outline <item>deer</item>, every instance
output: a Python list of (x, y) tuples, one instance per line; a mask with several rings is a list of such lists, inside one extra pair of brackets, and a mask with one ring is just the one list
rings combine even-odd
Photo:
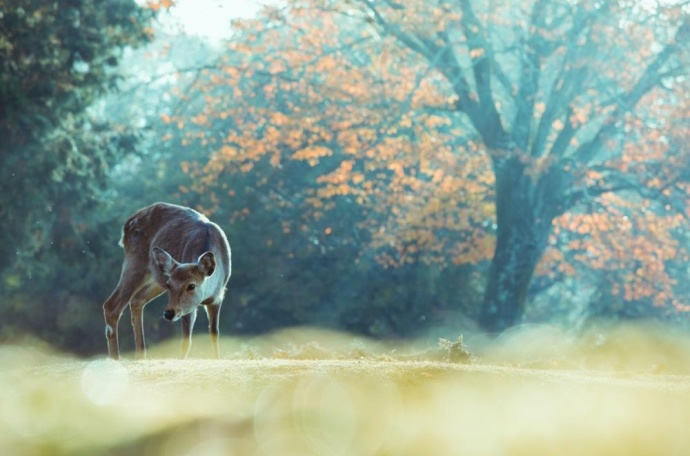
[(191, 347), (191, 337), (199, 306), (204, 306), (208, 319), (212, 347), (215, 358), (219, 358), (219, 314), (231, 272), (231, 252), (228, 240), (223, 230), (204, 215), (190, 208), (173, 204), (158, 202), (139, 210), (129, 217), (123, 227), (120, 245), (125, 252), (119, 283), (103, 305), (108, 353), (110, 358), (119, 360), (118, 324), (126, 307), (130, 306), (131, 320), (134, 332), (135, 354), (137, 359), (146, 359), (143, 322), (143, 311), (146, 304), (164, 293), (168, 292), (168, 302), (163, 313), (163, 318), (172, 322), (181, 321), (183, 337), (180, 357), (187, 358)]

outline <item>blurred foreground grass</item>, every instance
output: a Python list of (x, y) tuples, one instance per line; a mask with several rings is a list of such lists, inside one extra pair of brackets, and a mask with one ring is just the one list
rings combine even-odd
[[(223, 360), (192, 359), (183, 361), (170, 358), (176, 353), (178, 340), (149, 350), (149, 360), (113, 362), (104, 359), (80, 360), (32, 346), (0, 345), (0, 454), (5, 455), (301, 455), (445, 455), (690, 455), (690, 337), (668, 328), (640, 325), (592, 329), (573, 337), (547, 326), (514, 330), (493, 342), (476, 335), (465, 340), (477, 358), (470, 361), (452, 352), (459, 347), (447, 341), (437, 348), (420, 343), (394, 346), (361, 340), (345, 335), (299, 329), (252, 340), (224, 339), (222, 348)], [(193, 355), (204, 356), (208, 340), (197, 333)]]

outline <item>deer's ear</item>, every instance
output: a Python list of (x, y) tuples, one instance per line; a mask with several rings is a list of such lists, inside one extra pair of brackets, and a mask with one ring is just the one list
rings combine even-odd
[(198, 260), (198, 268), (200, 272), (206, 276), (211, 276), (215, 270), (216, 264), (214, 254), (209, 251), (201, 255)]
[(158, 270), (166, 276), (169, 276), (173, 268), (175, 261), (170, 254), (169, 254), (164, 250), (157, 247), (152, 248), (152, 255)]

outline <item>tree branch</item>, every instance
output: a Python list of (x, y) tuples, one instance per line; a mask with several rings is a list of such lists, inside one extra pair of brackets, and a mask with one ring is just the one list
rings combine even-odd
[[(595, 185), (589, 186), (573, 192), (565, 196), (563, 200), (564, 202), (558, 215), (561, 215), (569, 210), (577, 204), (584, 200), (590, 200), (608, 193), (613, 193), (621, 191), (633, 191), (642, 198), (650, 200), (655, 200), (674, 207), (674, 199), (666, 195), (665, 192), (681, 183), (689, 180), (690, 174), (688, 171), (679, 173), (659, 187), (650, 187), (633, 176), (607, 167), (606, 171), (614, 174), (609, 174), (606, 179), (607, 182), (600, 182)], [(682, 208), (675, 208), (685, 216), (684, 204)]]
[(395, 37), (406, 46), (412, 50), (429, 59), (430, 53), (421, 42), (418, 41), (415, 36), (405, 32), (385, 19), (374, 5), (373, 1), (369, 0), (360, 0), (365, 4), (376, 23), (382, 27), (387, 33), (389, 33)]
[(632, 89), (614, 103), (615, 108), (612, 113), (599, 129), (592, 139), (583, 144), (574, 152), (573, 157), (576, 161), (587, 163), (595, 156), (601, 146), (617, 130), (616, 125), (617, 121), (621, 119), (624, 114), (632, 110), (643, 96), (663, 80), (661, 69), (672, 55), (690, 38), (690, 16), (679, 27), (674, 37), (647, 67)]
[(518, 105), (516, 115), (514, 120), (513, 135), (516, 140), (516, 144), (519, 150), (526, 150), (528, 145), (531, 132), (532, 119), (534, 114), (535, 97), (538, 89), (541, 70), (540, 65), (541, 58), (547, 56), (545, 41), (539, 34), (543, 22), (545, 10), (548, 0), (538, 0), (533, 7), (529, 26), (532, 30), (525, 46), (525, 52), (521, 54), (521, 60), (520, 83), (517, 98)]
[[(486, 40), (483, 35), (484, 28), (473, 10), (469, 0), (459, 0), (462, 8), (461, 26), (466, 37), (472, 63), (473, 72), (482, 112), (481, 116), (472, 120), (487, 146), (491, 148), (502, 148), (506, 147), (505, 141), (507, 134), (502, 124), (493, 96), (491, 84), (493, 67), (499, 67), (494, 58), (491, 43)], [(475, 57), (471, 54), (475, 51), (481, 54)]]
[(571, 101), (581, 90), (589, 74), (587, 67), (571, 67), (571, 63), (582, 50), (576, 43), (579, 36), (588, 30), (596, 17), (594, 13), (578, 10), (573, 20), (573, 24), (561, 43), (566, 45), (567, 49), (559, 75), (551, 88), (546, 109), (539, 122), (536, 135), (531, 147), (531, 155), (535, 157), (542, 156), (545, 152), (545, 147), (548, 135), (555, 120), (561, 115), (563, 107), (567, 107), (564, 125), (564, 129), (560, 132), (556, 142), (559, 147), (553, 147), (548, 153), (556, 157), (560, 157), (577, 130), (570, 125), (568, 120), (572, 112), (570, 105)]

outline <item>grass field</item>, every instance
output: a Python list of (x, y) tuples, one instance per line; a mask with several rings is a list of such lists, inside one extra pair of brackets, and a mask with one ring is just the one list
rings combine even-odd
[[(664, 327), (630, 326), (588, 331), (576, 337), (548, 328), (533, 328), (508, 334), (496, 341), (473, 339), (476, 358), (469, 360), (458, 354), (458, 346), (445, 342), (438, 348), (422, 344), (388, 345), (355, 339), (347, 335), (308, 331), (293, 331), (254, 340), (224, 339), (222, 360), (172, 360), (177, 341), (150, 350), (150, 360), (113, 362), (102, 359), (80, 360), (33, 346), (0, 345), (0, 455), (302, 455), (477, 455), (690, 455), (690, 338)], [(204, 356), (207, 339), (197, 334), (193, 355)]]

